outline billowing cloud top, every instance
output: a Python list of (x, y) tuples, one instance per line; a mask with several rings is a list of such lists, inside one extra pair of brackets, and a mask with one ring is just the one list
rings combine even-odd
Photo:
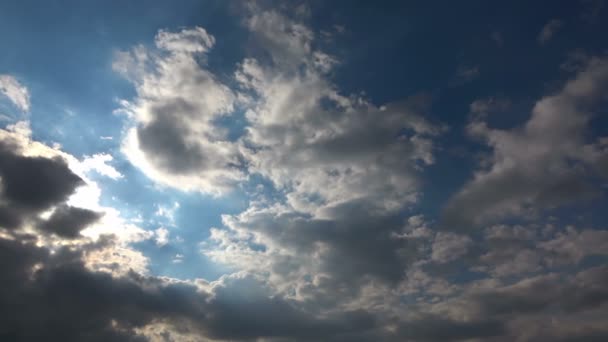
[[(387, 8), (345, 9), (336, 4), (254, 2), (208, 6), (198, 19), (200, 8), (160, 5), (143, 16), (111, 19), (92, 17), (93, 33), (56, 22), (50, 32), (66, 37), (72, 54), (55, 56), (49, 47), (48, 66), (25, 71), (21, 63), (0, 59), (0, 78), (0, 281), (0, 341), (30, 341), (608, 341), (608, 223), (603, 212), (608, 172), (608, 133), (605, 116), (608, 88), (608, 61), (604, 41), (592, 39), (608, 21), (597, 21), (603, 7), (591, 2), (573, 5), (573, 17), (519, 17), (530, 29), (522, 36), (510, 26), (479, 18), (470, 21), (477, 39), (460, 21), (440, 39), (436, 20), (420, 9), (433, 26), (403, 20), (412, 9), (386, 3)], [(70, 43), (82, 35), (95, 38), (95, 46)], [(28, 49), (16, 45), (14, 53), (29, 61)], [(468, 14), (480, 12), (480, 4), (461, 10)], [(69, 68), (61, 74), (45, 72), (63, 65)], [(500, 5), (508, 20), (514, 9)], [(371, 22), (363, 28), (355, 22), (364, 17)], [(573, 46), (569, 38), (579, 35), (585, 38)], [(74, 75), (88, 69), (84, 80)], [(545, 54), (539, 62), (532, 54)]]

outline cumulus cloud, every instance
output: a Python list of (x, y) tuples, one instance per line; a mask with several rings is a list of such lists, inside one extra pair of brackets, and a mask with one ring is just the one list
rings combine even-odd
[(472, 179), (450, 201), (444, 211), (445, 225), (465, 229), (511, 215), (532, 215), (539, 209), (547, 209), (575, 201), (592, 198), (598, 194), (598, 188), (589, 175), (602, 175), (606, 156), (602, 139), (590, 142), (586, 140), (586, 131), (598, 103), (605, 99), (605, 94), (608, 84), (608, 60), (604, 58), (595, 58), (556, 94), (544, 97), (535, 104), (530, 119), (522, 126), (511, 129), (497, 129), (489, 127), (483, 118), (473, 120), (468, 126), (468, 133), (483, 140), (494, 152), (486, 161), (489, 167), (478, 170)]
[[(98, 340), (130, 341), (147, 339), (160, 329), (162, 335), (181, 334), (218, 339), (254, 339), (260, 337), (284, 337), (294, 339), (315, 339), (369, 329), (375, 326), (373, 318), (363, 311), (337, 313), (322, 319), (294, 306), (290, 301), (275, 294), (260, 280), (244, 273), (227, 276), (210, 283), (203, 280), (182, 281), (145, 275), (145, 258), (125, 244), (124, 237), (106, 235), (91, 239), (79, 235), (86, 226), (116, 223), (102, 220), (101, 213), (66, 204), (79, 186), (86, 187), (86, 181), (71, 170), (67, 165), (77, 162), (74, 157), (30, 139), (26, 123), (0, 131), (0, 176), (3, 182), (0, 197), (4, 212), (12, 214), (14, 225), (8, 225), (4, 216), (0, 238), (0, 259), (8, 261), (0, 263), (0, 279), (3, 284), (0, 294), (0, 316), (4, 322), (0, 334), (3, 339), (15, 340), (60, 339), (65, 341)], [(155, 234), (158, 243), (166, 243), (167, 230), (158, 229)]]
[(13, 76), (4, 74), (0, 74), (0, 93), (6, 97), (19, 109), (24, 112), (28, 112), (30, 107), (30, 97), (28, 89), (23, 85)]
[(271, 65), (254, 58), (245, 58), (235, 76), (245, 90), (253, 92), (253, 103), (245, 113), (249, 124), (244, 137), (242, 151), (249, 164), (249, 170), (270, 179), (278, 189), (285, 190), (289, 203), (295, 210), (321, 215), (320, 208), (361, 199), (368, 200), (383, 209), (395, 209), (417, 199), (418, 171), (425, 166), (433, 163), (433, 138), (442, 132), (443, 127), (434, 124), (424, 118), (431, 100), (425, 96), (415, 96), (403, 101), (376, 106), (363, 97), (352, 95), (343, 95), (325, 74), (333, 67), (335, 59), (323, 52), (314, 49), (314, 34), (308, 28), (275, 11), (253, 11), (245, 22), (261, 48), (265, 49), (272, 60)]
[[(223, 216), (224, 229), (213, 229), (210, 240), (202, 244), (203, 252), (214, 261), (262, 276), (279, 293), (295, 300), (303, 301), (322, 314), (355, 300), (364, 288), (372, 282), (395, 286), (404, 275), (404, 271), (417, 257), (418, 240), (402, 238), (404, 224), (399, 212), (418, 200), (421, 170), (434, 163), (435, 140), (446, 128), (427, 119), (431, 99), (425, 95), (416, 95), (401, 101), (378, 105), (359, 95), (343, 95), (327, 74), (339, 61), (316, 48), (316, 34), (301, 22), (276, 10), (264, 10), (252, 6), (243, 22), (262, 53), (246, 58), (235, 73), (242, 97), (248, 97), (245, 115), (247, 124), (244, 135), (239, 139), (239, 147), (250, 173), (262, 175), (280, 196), (252, 202), (249, 208), (240, 214)], [(412, 219), (411, 225), (421, 224), (421, 219)]]
[(122, 111), (127, 113), (134, 126), (127, 131), (123, 144), (123, 150), (129, 159), (148, 176), (161, 184), (188, 191), (200, 191), (215, 194), (226, 192), (238, 181), (245, 178), (236, 145), (227, 139), (227, 130), (219, 126), (216, 121), (221, 117), (230, 114), (234, 108), (236, 99), (233, 92), (204, 67), (206, 55), (214, 45), (215, 39), (201, 27), (176, 32), (160, 31), (155, 38), (156, 49), (149, 49), (139, 46), (130, 51), (118, 52), (113, 68), (122, 73), (135, 85), (137, 97), (129, 102), (123, 102)]
[[(0, 224), (3, 228), (14, 229), (18, 228), (30, 221), (35, 219), (40, 214), (66, 201), (79, 185), (83, 185), (84, 181), (70, 170), (65, 160), (58, 156), (51, 158), (43, 156), (29, 156), (23, 154), (23, 148), (17, 132), (20, 126), (12, 126), (13, 131), (3, 131), (0, 135), (0, 171), (1, 187)], [(70, 220), (69, 213), (64, 213), (64, 220)], [(53, 229), (52, 225), (42, 227)]]
[(112, 155), (108, 154), (99, 153), (91, 156), (87, 156), (81, 161), (79, 165), (81, 166), (82, 172), (94, 171), (101, 175), (108, 177), (115, 180), (123, 178), (122, 174), (112, 166), (107, 164), (113, 160)]
[(78, 237), (81, 230), (82, 230), (91, 224), (99, 220), (102, 214), (86, 209), (74, 207), (66, 205), (61, 205), (54, 209), (54, 210), (49, 218), (39, 225), (42, 229), (56, 234), (62, 237), (69, 238)]
[[(607, 237), (604, 230), (534, 223), (517, 225), (490, 224), (504, 218), (535, 217), (542, 210), (595, 195), (598, 179), (608, 174), (608, 139), (587, 141), (586, 128), (608, 84), (608, 64), (605, 59), (592, 59), (558, 92), (537, 102), (527, 123), (512, 129), (492, 129), (486, 122), (487, 116), (510, 108), (510, 101), (492, 97), (473, 101), (468, 132), (484, 141), (492, 151), (483, 168), (449, 201), (443, 222), (433, 222), (413, 209), (420, 196), (424, 170), (435, 162), (437, 142), (445, 127), (429, 119), (430, 96), (415, 95), (396, 102), (377, 104), (362, 95), (345, 94), (332, 80), (331, 73), (341, 60), (319, 49), (317, 33), (305, 24), (311, 13), (304, 5), (291, 14), (263, 9), (255, 3), (247, 5), (243, 23), (255, 48), (236, 67), (232, 81), (222, 81), (208, 69), (206, 58), (215, 44), (215, 38), (199, 27), (157, 32), (154, 47), (139, 46), (118, 54), (113, 67), (135, 85), (136, 97), (121, 103), (126, 125), (122, 147), (131, 162), (159, 184), (186, 191), (196, 191), (220, 195), (242, 185), (256, 188), (244, 212), (222, 216), (222, 227), (211, 229), (209, 239), (200, 243), (202, 253), (233, 271), (212, 282), (201, 279), (180, 280), (149, 275), (147, 258), (130, 244), (148, 239), (169, 250), (169, 230), (162, 227), (149, 232), (124, 219), (118, 210), (100, 205), (101, 188), (87, 176), (91, 171), (115, 179), (126, 177), (111, 166), (108, 153), (81, 159), (32, 140), (28, 125), (21, 123), (0, 132), (0, 261), (0, 281), (0, 316), (6, 328), (0, 328), (0, 338), (11, 340), (61, 339), (66, 341), (95, 340), (138, 341), (264, 340), (289, 341), (486, 341), (569, 340), (606, 337), (605, 319), (608, 306), (606, 267), (586, 264), (590, 257), (606, 258)], [(241, 109), (244, 113), (243, 134), (234, 138), (220, 122)], [(159, 205), (154, 215), (166, 227), (174, 226), (178, 202), (171, 206)], [(478, 227), (476, 231), (446, 232), (437, 228)], [(174, 264), (183, 261), (184, 255), (172, 252)]]
[(472, 244), (472, 240), (468, 236), (464, 236), (451, 233), (440, 232), (435, 239), (432, 246), (432, 260), (441, 263), (448, 262), (458, 258), (467, 253), (468, 247)]
[[(262, 11), (253, 5), (244, 22), (258, 46), (271, 57), (270, 63), (261, 58), (245, 58), (234, 75), (241, 89), (233, 91), (218, 80), (205, 66), (204, 58), (216, 40), (202, 28), (186, 29), (179, 32), (160, 31), (155, 40), (156, 51), (141, 47), (119, 54), (113, 66), (135, 84), (139, 96), (122, 106), (136, 125), (127, 132), (123, 149), (131, 161), (159, 183), (185, 190), (195, 190), (219, 194), (227, 191), (245, 178), (247, 173), (257, 173), (271, 180), (278, 189), (294, 188), (288, 195), (291, 204), (298, 210), (307, 211), (314, 210), (316, 198), (325, 205), (392, 191), (382, 205), (388, 207), (403, 206), (403, 199), (411, 202), (416, 200), (417, 173), (420, 168), (433, 162), (433, 138), (443, 130), (424, 118), (429, 102), (428, 97), (418, 96), (402, 102), (376, 106), (360, 96), (342, 94), (325, 75), (337, 62), (335, 58), (314, 48), (315, 35), (309, 28), (276, 11)], [(238, 104), (244, 106), (246, 119), (245, 135), (236, 141), (229, 141), (225, 128), (216, 123), (220, 117), (230, 115)]]

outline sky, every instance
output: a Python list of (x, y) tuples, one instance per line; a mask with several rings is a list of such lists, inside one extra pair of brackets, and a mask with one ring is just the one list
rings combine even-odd
[(24, 1), (0, 2), (0, 271), (0, 341), (608, 341), (608, 198), (608, 4), (604, 1), (403, 1)]

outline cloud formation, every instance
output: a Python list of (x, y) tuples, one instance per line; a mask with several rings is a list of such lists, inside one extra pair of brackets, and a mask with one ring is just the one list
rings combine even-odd
[[(572, 206), (560, 213), (557, 209), (602, 197), (608, 169), (608, 139), (592, 127), (605, 103), (608, 85), (608, 59), (602, 56), (580, 58), (563, 70), (571, 78), (533, 103), (532, 112), (516, 125), (506, 124), (495, 116), (517, 110), (517, 101), (502, 95), (481, 94), (468, 98), (468, 90), (447, 85), (439, 91), (406, 94), (401, 100), (377, 101), (364, 94), (345, 91), (335, 74), (344, 60), (327, 52), (327, 43), (337, 38), (314, 28), (312, 10), (307, 6), (267, 8), (257, 2), (234, 8), (250, 47), (228, 76), (217, 74), (207, 62), (220, 40), (199, 26), (158, 30), (152, 46), (140, 45), (117, 53), (112, 67), (132, 84), (136, 95), (119, 103), (124, 122), (120, 148), (130, 163), (163, 188), (159, 193), (175, 196), (166, 202), (148, 202), (150, 218), (129, 219), (102, 194), (140, 176), (115, 164), (110, 150), (75, 157), (56, 144), (37, 142), (27, 121), (0, 130), (0, 300), (0, 340), (123, 341), (598, 341), (608, 339), (608, 234), (605, 223)], [(432, 106), (445, 92), (455, 92), (469, 110), (464, 139), (472, 138), (482, 160), (454, 194), (433, 195), (432, 187), (458, 182), (450, 173), (467, 172), (466, 165), (443, 163), (444, 151), (462, 132), (437, 120)], [(167, 250), (171, 265), (184, 264), (191, 256), (173, 246), (185, 238), (227, 273), (215, 279), (179, 279), (153, 274), (156, 261), (144, 249)], [(194, 234), (185, 235), (183, 212), (209, 209), (191, 206), (198, 193), (213, 194), (215, 199), (238, 190), (246, 203), (242, 211), (222, 215), (221, 223), (206, 235), (205, 220), (194, 214)], [(458, 70), (464, 82), (478, 77), (480, 66)], [(349, 30), (334, 28), (346, 36)]]
[(486, 161), (487, 166), (478, 170), (473, 177), (451, 200), (445, 209), (445, 224), (456, 229), (465, 229), (510, 216), (524, 216), (533, 214), (542, 209), (548, 209), (599, 195), (598, 183), (593, 183), (594, 176), (605, 177), (605, 138), (599, 138), (595, 141), (588, 141), (587, 134), (589, 123), (605, 95), (608, 85), (608, 60), (604, 58), (594, 58), (555, 94), (537, 101), (527, 122), (521, 126), (510, 129), (497, 129), (489, 127), (482, 115), (469, 123), (467, 130), (470, 135), (485, 142), (493, 151)]
[(28, 89), (23, 85), (13, 76), (4, 74), (0, 74), (0, 94), (6, 97), (19, 109), (24, 112), (28, 112), (30, 107), (30, 97)]
[(134, 125), (127, 133), (124, 141), (123, 150), (131, 161), (148, 176), (161, 184), (188, 191), (200, 191), (215, 194), (224, 193), (245, 177), (236, 145), (229, 141), (226, 129), (219, 126), (216, 121), (234, 110), (236, 96), (229, 88), (219, 82), (216, 77), (204, 68), (205, 56), (214, 45), (215, 39), (201, 27), (174, 32), (160, 31), (155, 38), (156, 49), (147, 49), (141, 46), (135, 48), (131, 51), (119, 52), (113, 68), (125, 76), (135, 85), (138, 96), (130, 102), (125, 102), (122, 110), (128, 114)]

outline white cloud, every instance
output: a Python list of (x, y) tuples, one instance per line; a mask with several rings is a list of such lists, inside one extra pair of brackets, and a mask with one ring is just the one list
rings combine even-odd
[(204, 68), (204, 56), (213, 46), (215, 39), (200, 27), (173, 32), (160, 31), (155, 38), (156, 50), (150, 50), (140, 46), (129, 52), (119, 52), (113, 68), (134, 82), (138, 96), (130, 102), (123, 101), (122, 111), (127, 112), (132, 126), (128, 130), (123, 143), (123, 150), (131, 162), (143, 171), (147, 176), (161, 184), (187, 191), (200, 191), (219, 195), (229, 190), (244, 177), (236, 145), (227, 139), (227, 131), (214, 123), (217, 119), (233, 111), (236, 99), (231, 90), (217, 80), (215, 76)]
[(433, 162), (433, 137), (441, 132), (442, 128), (427, 121), (423, 115), (430, 99), (423, 96), (414, 97), (402, 102), (376, 106), (363, 97), (342, 95), (337, 88), (325, 75), (336, 62), (335, 58), (313, 48), (314, 34), (307, 28), (274, 11), (253, 12), (246, 23), (261, 47), (266, 49), (273, 61), (269, 66), (253, 58), (245, 59), (236, 74), (236, 78), (246, 90), (254, 92), (253, 101), (245, 115), (249, 123), (241, 150), (249, 165), (249, 171), (259, 173), (272, 181), (276, 188), (285, 191), (289, 204), (296, 210), (324, 216), (322, 209), (355, 200), (368, 200), (384, 210), (391, 210), (415, 201), (417, 197), (418, 169)]
[(102, 175), (110, 178), (116, 180), (124, 177), (123, 175), (112, 166), (107, 164), (113, 160), (112, 155), (103, 153), (99, 153), (91, 156), (87, 156), (81, 161), (79, 166), (83, 172), (87, 172), (94, 171)]
[(169, 232), (166, 228), (160, 227), (154, 231), (155, 235), (155, 241), (157, 245), (157, 246), (161, 247), (169, 243)]
[[(252, 4), (245, 23), (259, 46), (269, 54), (272, 63), (263, 63), (254, 58), (246, 58), (239, 66), (235, 76), (241, 88), (239, 92), (232, 91), (205, 68), (205, 55), (216, 41), (201, 28), (187, 29), (174, 33), (160, 31), (156, 38), (157, 52), (138, 46), (130, 52), (119, 53), (114, 68), (135, 83), (138, 94), (137, 98), (122, 105), (135, 125), (127, 133), (122, 147), (130, 161), (159, 183), (187, 191), (194, 190), (217, 194), (224, 193), (246, 179), (246, 172), (258, 173), (272, 181), (277, 189), (284, 191), (293, 209), (309, 212), (356, 199), (370, 199), (378, 203), (378, 209), (394, 209), (415, 201), (417, 197), (418, 171), (425, 165), (433, 163), (433, 138), (443, 130), (427, 121), (423, 116), (429, 100), (421, 95), (405, 101), (378, 106), (359, 96), (343, 96), (325, 75), (338, 62), (334, 57), (313, 48), (315, 35), (309, 28), (275, 11), (262, 11)], [(245, 135), (237, 141), (229, 141), (225, 131), (214, 120), (230, 114), (239, 102), (246, 110)]]
[(459, 258), (467, 253), (468, 249), (472, 244), (472, 240), (468, 236), (449, 233), (441, 232), (436, 235), (432, 245), (432, 250), (431, 259), (439, 263), (445, 263)]
[(180, 204), (178, 202), (174, 202), (171, 206), (168, 206), (158, 205), (155, 214), (157, 216), (166, 219), (167, 223), (173, 226), (175, 225), (175, 217), (176, 211), (180, 208)]
[(28, 112), (30, 108), (30, 97), (28, 89), (12, 76), (3, 74), (4, 75), (0, 75), (0, 94), (5, 96), (19, 109), (24, 112)]

